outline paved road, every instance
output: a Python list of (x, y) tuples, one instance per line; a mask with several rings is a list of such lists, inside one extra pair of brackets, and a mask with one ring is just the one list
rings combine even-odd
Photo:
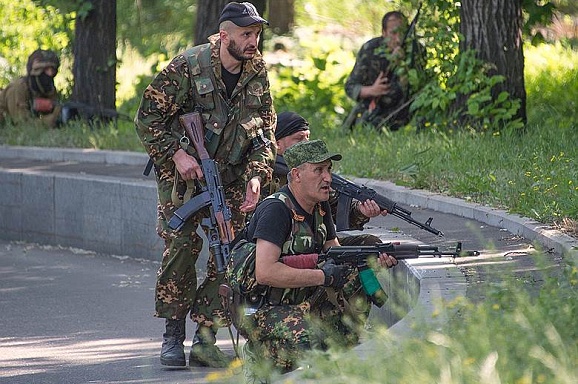
[[(163, 320), (152, 317), (156, 263), (152, 261), (113, 257), (77, 250), (26, 244), (17, 244), (0, 241), (0, 378), (0, 382), (13, 384), (50, 383), (205, 383), (209, 369), (195, 369), (165, 370), (159, 363), (160, 338), (164, 327)], [(232, 355), (232, 346), (225, 331), (220, 337), (220, 347)]]

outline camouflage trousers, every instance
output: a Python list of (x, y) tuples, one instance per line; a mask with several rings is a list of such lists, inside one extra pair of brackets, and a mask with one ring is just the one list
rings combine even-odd
[[(169, 215), (164, 213), (168, 208), (160, 203), (158, 232), (165, 244), (161, 265), (157, 273), (157, 278), (155, 290), (155, 316), (170, 319), (184, 319), (190, 313), (190, 318), (201, 326), (211, 327), (215, 330), (231, 323), (224, 310), (218, 293), (218, 289), (224, 278), (224, 273), (218, 274), (213, 256), (210, 251), (206, 267), (206, 278), (197, 288), (197, 268), (196, 264), (202, 249), (204, 238), (197, 233), (197, 229), (203, 218), (208, 216), (209, 212), (208, 208), (204, 209), (190, 218), (180, 231), (171, 230), (168, 226)], [(226, 201), (231, 209), (233, 229), (237, 234), (245, 225), (245, 214), (237, 210), (245, 197), (246, 186), (240, 183), (236, 183), (226, 189)], [(159, 202), (163, 201), (160, 188), (159, 183)], [(163, 194), (171, 193), (166, 191), (167, 185)]]
[[(286, 304), (275, 305), (265, 304), (252, 315), (245, 317), (239, 330), (247, 340), (252, 356), (257, 356), (261, 361), (253, 364), (271, 364), (279, 371), (286, 372), (296, 368), (295, 364), (306, 350), (313, 349), (325, 350), (330, 346), (350, 347), (356, 344), (363, 329), (371, 307), (371, 302), (362, 288), (357, 269), (352, 269), (345, 286), (338, 292), (330, 288), (318, 287), (308, 300), (296, 305)], [(381, 242), (376, 236), (366, 234), (339, 239), (341, 245), (369, 245)]]

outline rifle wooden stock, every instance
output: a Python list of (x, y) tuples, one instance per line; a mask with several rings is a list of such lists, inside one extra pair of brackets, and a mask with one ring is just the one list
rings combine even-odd
[(179, 120), (195, 149), (200, 160), (205, 183), (202, 187), (202, 192), (198, 194), (179, 208), (169, 222), (169, 227), (177, 230), (181, 228), (189, 217), (205, 207), (209, 207), (209, 217), (202, 219), (201, 225), (207, 228), (207, 235), (209, 242), (209, 247), (214, 257), (218, 273), (224, 272), (230, 255), (230, 244), (233, 240), (234, 234), (231, 219), (231, 212), (226, 203), (225, 193), (216, 162), (210, 157), (204, 145), (204, 137), (202, 120), (198, 111), (179, 116)]
[(379, 194), (374, 190), (365, 186), (359, 186), (336, 174), (332, 174), (331, 188), (339, 193), (336, 220), (337, 231), (340, 231), (349, 229), (349, 217), (351, 200), (355, 199), (363, 202), (369, 199), (374, 200), (382, 210), (386, 209), (388, 213), (400, 218), (405, 221), (438, 236), (443, 236), (442, 232), (434, 228), (430, 225), (434, 218), (429, 218), (425, 223), (421, 223), (415, 220), (411, 217), (412, 212), (403, 208), (399, 207), (397, 203)]

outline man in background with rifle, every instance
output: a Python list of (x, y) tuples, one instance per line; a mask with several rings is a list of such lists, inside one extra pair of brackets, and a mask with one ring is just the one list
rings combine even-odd
[[(179, 116), (200, 110), (199, 119), (193, 119), (202, 125), (202, 138), (209, 158), (214, 160), (231, 215), (230, 221), (235, 232), (244, 225), (246, 213), (254, 209), (259, 199), (261, 187), (270, 182), (275, 158), (274, 133), (276, 118), (269, 87), (268, 73), (261, 54), (257, 49), (263, 25), (267, 23), (250, 3), (231, 2), (226, 5), (220, 15), (218, 33), (209, 37), (209, 43), (196, 46), (178, 55), (156, 77), (144, 92), (135, 120), (136, 130), (154, 165), (158, 189), (158, 233), (165, 243), (161, 266), (157, 274), (155, 316), (166, 319), (161, 352), (161, 365), (181, 367), (186, 365), (184, 347), (186, 318), (190, 316), (198, 324), (189, 356), (189, 366), (226, 367), (231, 359), (215, 345), (217, 328), (228, 325), (229, 321), (221, 305), (218, 288), (223, 276), (218, 270), (213, 252), (209, 255), (206, 280), (197, 288), (196, 262), (203, 246), (203, 239), (195, 232), (206, 218), (216, 214), (223, 201), (208, 205), (185, 220), (182, 226), (174, 222), (175, 230), (168, 224), (178, 208), (197, 195), (205, 193), (212, 181), (204, 180), (205, 187), (198, 183), (209, 176), (200, 164), (205, 164), (207, 159), (190, 143), (198, 141), (186, 134), (187, 120), (181, 126)], [(219, 239), (219, 246), (214, 248), (226, 253), (228, 239)], [(222, 217), (227, 221), (225, 211)]]
[(345, 84), (346, 94), (357, 103), (344, 122), (344, 127), (350, 129), (359, 124), (368, 124), (379, 130), (385, 126), (394, 132), (409, 122), (410, 118), (409, 110), (411, 89), (408, 79), (408, 70), (412, 68), (422, 71), (423, 63), (423, 48), (415, 41), (415, 36), (411, 36), (414, 32), (421, 8), (421, 4), (414, 18), (408, 27), (407, 19), (402, 13), (397, 11), (387, 12), (382, 19), (382, 35), (366, 42), (358, 52), (355, 65)]
[[(14, 80), (4, 89), (0, 91), (0, 128), (5, 119), (14, 124), (26, 123), (36, 120), (46, 127), (55, 128), (60, 122), (61, 107), (58, 102), (58, 93), (54, 81), (60, 66), (60, 60), (55, 52), (48, 50), (37, 49), (28, 58), (26, 69), (26, 76)], [(39, 100), (43, 101), (42, 105), (38, 104)]]
[(6, 120), (14, 124), (26, 123), (36, 120), (46, 127), (55, 128), (74, 120), (81, 120), (92, 124), (96, 122), (104, 123), (115, 122), (119, 119), (131, 120), (130, 116), (119, 113), (115, 109), (92, 106), (84, 103), (71, 101), (63, 102), (59, 101), (59, 93), (55, 86), (54, 79), (58, 72), (60, 65), (60, 61), (56, 53), (50, 50), (37, 49), (29, 56), (26, 69), (28, 74), (11, 82), (6, 89), (0, 90), (0, 127)]

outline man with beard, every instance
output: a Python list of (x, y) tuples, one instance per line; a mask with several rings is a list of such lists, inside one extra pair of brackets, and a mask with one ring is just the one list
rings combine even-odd
[(54, 83), (54, 78), (58, 71), (60, 64), (59, 58), (53, 51), (38, 49), (29, 56), (27, 64), (27, 75), (11, 82), (0, 94), (0, 124), (6, 119), (16, 124), (35, 119), (39, 119), (44, 124), (49, 127), (56, 127), (61, 110), (61, 106), (56, 103), (57, 93)]
[(268, 24), (250, 3), (231, 2), (226, 5), (220, 15), (218, 33), (209, 37), (209, 43), (194, 47), (176, 56), (145, 90), (135, 118), (136, 130), (154, 165), (158, 189), (158, 232), (165, 244), (161, 266), (157, 275), (155, 316), (166, 319), (166, 324), (161, 353), (161, 364), (169, 366), (186, 366), (184, 348), (186, 316), (190, 314), (191, 319), (198, 324), (189, 358), (189, 366), (226, 367), (230, 358), (215, 345), (217, 329), (230, 323), (221, 305), (217, 290), (224, 276), (217, 273), (213, 255), (209, 256), (206, 280), (197, 288), (196, 263), (204, 241), (196, 232), (198, 226), (208, 213), (206, 209), (198, 212), (179, 230), (173, 230), (167, 225), (174, 212), (189, 198), (200, 192), (195, 186), (203, 177), (200, 161), (192, 144), (179, 123), (179, 115), (195, 111), (200, 111), (204, 127), (204, 144), (211, 158), (217, 162), (228, 204), (231, 210), (234, 230), (239, 230), (245, 224), (245, 215), (256, 207), (263, 186), (270, 182), (276, 153), (274, 133), (276, 118), (269, 87), (268, 74), (261, 54), (257, 48), (263, 24)]
[[(415, 90), (410, 86), (408, 73), (412, 70), (417, 71), (418, 77), (422, 77), (425, 66), (425, 49), (412, 37), (408, 42), (408, 32), (413, 28), (409, 28), (405, 15), (398, 11), (386, 12), (382, 19), (382, 34), (366, 42), (359, 50), (354, 67), (345, 84), (346, 94), (357, 103), (344, 122), (344, 127), (349, 129), (358, 124), (367, 125), (379, 130), (385, 128), (394, 131), (399, 129), (410, 121), (409, 102), (411, 94)], [(417, 15), (412, 24), (417, 20)]]

